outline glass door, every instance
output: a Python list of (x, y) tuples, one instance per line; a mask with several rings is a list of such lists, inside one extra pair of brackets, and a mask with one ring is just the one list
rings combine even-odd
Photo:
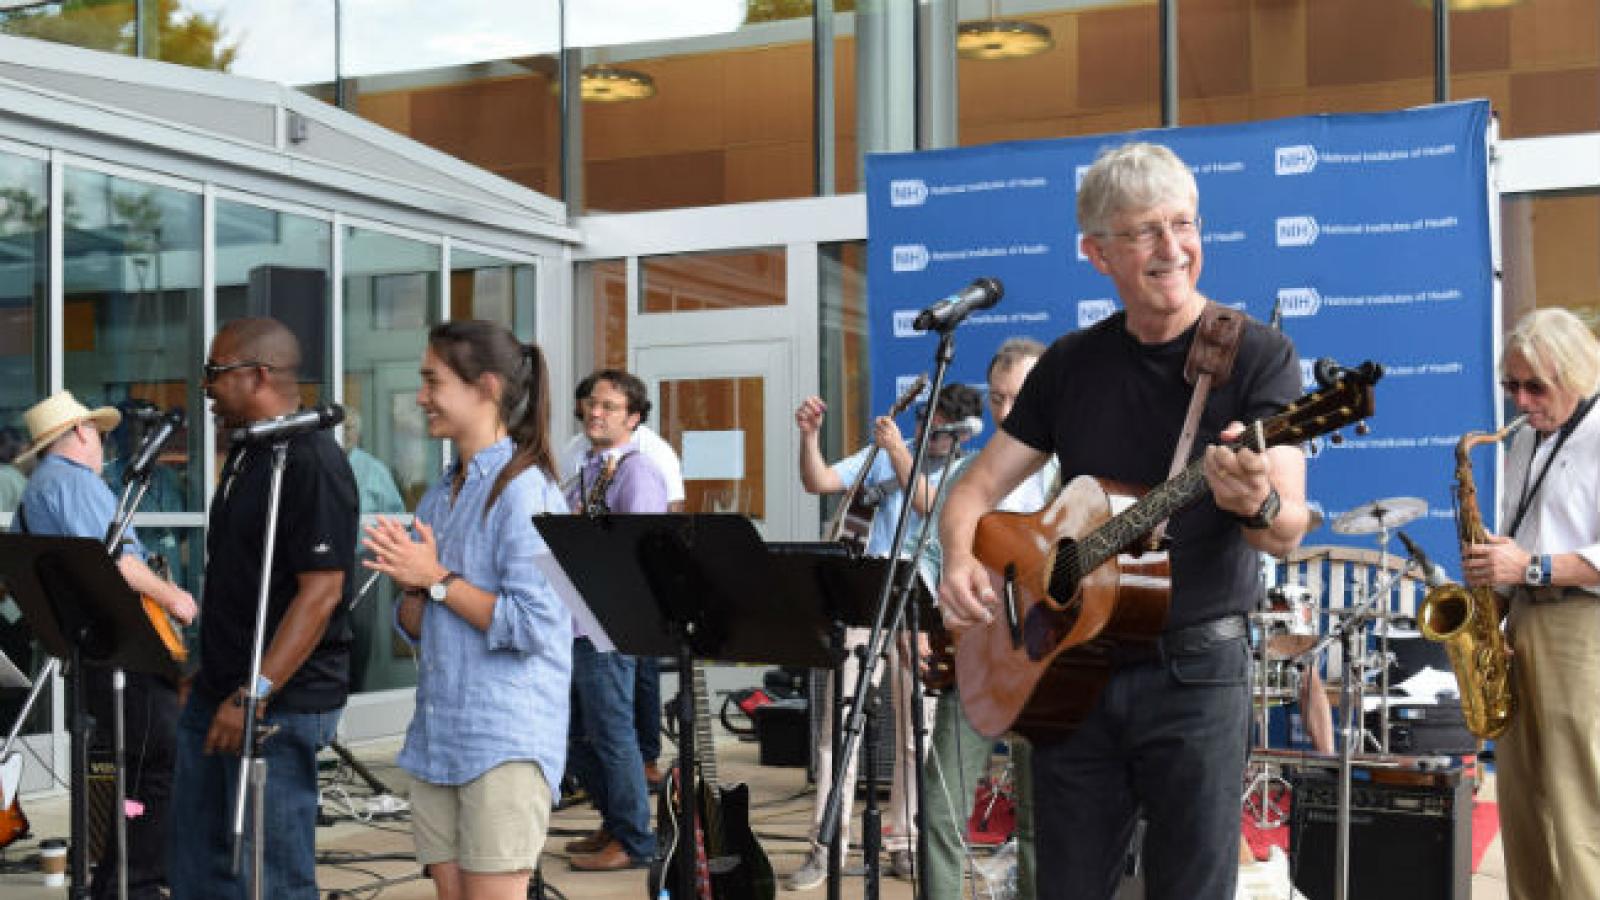
[(649, 385), (654, 406), (653, 426), (674, 447), (683, 463), (687, 513), (736, 513), (749, 517), (767, 540), (776, 537), (772, 524), (790, 521), (790, 487), (796, 476), (791, 462), (795, 457), (794, 437), (788, 414), (791, 394), (789, 345), (783, 340), (646, 347), (636, 350), (635, 373)]

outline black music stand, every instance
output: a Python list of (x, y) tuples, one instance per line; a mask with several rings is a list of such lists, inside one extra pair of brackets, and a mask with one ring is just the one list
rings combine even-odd
[(71, 877), (70, 898), (88, 898), (87, 819), (87, 793), (88, 745), (93, 726), (83, 708), (85, 684), (82, 667), (86, 664), (102, 665), (177, 681), (181, 672), (101, 542), (93, 539), (0, 533), (0, 576), (20, 607), (32, 633), (49, 655), (66, 661), (71, 699)]
[[(593, 517), (538, 515), (532, 521), (568, 577), (619, 651), (634, 655), (672, 655), (679, 660), (680, 692), (684, 691), (694, 658), (821, 668), (835, 664), (828, 645), (834, 610), (870, 606), (872, 577), (852, 574), (861, 561), (808, 554), (770, 554), (749, 520), (734, 514), (627, 515)], [(679, 704), (679, 767), (685, 778), (694, 771), (693, 712), (685, 692)], [(679, 854), (679, 897), (696, 896), (694, 854)], [(694, 834), (694, 804), (685, 802), (682, 833)], [(868, 586), (866, 595), (855, 595), (857, 578)]]

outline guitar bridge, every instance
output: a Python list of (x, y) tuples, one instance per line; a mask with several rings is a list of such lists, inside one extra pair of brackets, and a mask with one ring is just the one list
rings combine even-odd
[(1021, 649), (1023, 641), (1023, 635), (1020, 617), (1019, 603), (1015, 586), (1016, 578), (1016, 568), (1014, 563), (1008, 563), (1004, 569), (1003, 605), (1013, 649)]

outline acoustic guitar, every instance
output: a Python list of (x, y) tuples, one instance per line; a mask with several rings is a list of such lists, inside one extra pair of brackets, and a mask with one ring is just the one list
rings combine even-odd
[[(873, 467), (879, 447), (875, 442), (869, 445), (868, 453), (855, 479), (841, 498), (835, 518), (826, 531), (825, 540), (841, 542), (853, 548), (858, 555), (865, 552), (879, 499), (862, 491), (866, 479)], [(888, 418), (898, 417), (923, 391), (927, 384), (927, 375), (919, 374), (908, 388), (900, 395), (887, 413)]]
[[(182, 665), (188, 661), (189, 655), (181, 633), (181, 627), (173, 617), (156, 601), (148, 595), (141, 595), (142, 607), (156, 634), (173, 660)], [(167, 580), (171, 580), (169, 568), (163, 556), (153, 554), (149, 558), (147, 564), (155, 574)]]
[[(1145, 551), (1140, 542), (1160, 523), (1204, 496), (1209, 491), (1198, 459), (1169, 480), (1148, 491), (1087, 475), (1072, 479), (1043, 510), (1033, 514), (991, 512), (980, 518), (974, 538), (974, 555), (988, 570), (1000, 607), (992, 622), (963, 630), (956, 638), (956, 681), (969, 723), (983, 735), (995, 738), (1011, 729), (1033, 739), (1069, 735), (1092, 709), (1111, 671), (1112, 654), (1120, 644), (1156, 641), (1165, 627), (1170, 597), (1170, 573), (1166, 552)], [(1374, 410), (1373, 387), (1382, 370), (1370, 361), (1356, 370), (1344, 370), (1334, 385), (1302, 397), (1281, 413), (1249, 427), (1241, 443), (1259, 451), (1271, 446), (1299, 443), (1371, 416)]]
[[(663, 779), (658, 807), (658, 852), (649, 869), (647, 881), (648, 900), (657, 900), (663, 890), (674, 900), (773, 900), (776, 886), (771, 865), (749, 825), (749, 787), (743, 783), (726, 787), (719, 784), (704, 675), (700, 664), (691, 665), (698, 774), (686, 795), (695, 806), (696, 833), (690, 840), (680, 833), (685, 795), (677, 766), (670, 768)], [(682, 898), (677, 859), (692, 847), (696, 857), (697, 883), (696, 897)]]

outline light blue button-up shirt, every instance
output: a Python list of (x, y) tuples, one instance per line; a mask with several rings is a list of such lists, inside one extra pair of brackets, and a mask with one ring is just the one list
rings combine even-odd
[[(116, 512), (117, 499), (98, 475), (80, 463), (53, 453), (43, 457), (36, 467), (20, 500), (29, 533), (93, 538), (103, 542)], [(146, 559), (146, 551), (131, 526), (124, 534), (124, 551), (141, 560)], [(22, 522), (14, 517), (12, 525), (13, 531), (21, 531)]]
[(450, 488), (454, 466), (423, 496), (415, 515), (435, 531), (441, 564), (475, 587), (496, 594), (497, 600), (489, 630), (481, 631), (441, 604), (429, 601), (424, 611), (418, 656), (420, 669), (415, 712), (397, 763), (409, 773), (429, 783), (447, 785), (467, 784), (501, 763), (534, 760), (554, 790), (564, 771), (568, 727), (572, 637), (569, 611), (535, 565), (534, 554), (547, 551), (531, 521), (534, 514), (569, 511), (557, 485), (535, 466), (524, 471), (508, 484), (485, 516), (483, 511), (494, 482), (513, 452), (509, 437), (477, 453), (468, 464), (464, 485), (452, 503)]

